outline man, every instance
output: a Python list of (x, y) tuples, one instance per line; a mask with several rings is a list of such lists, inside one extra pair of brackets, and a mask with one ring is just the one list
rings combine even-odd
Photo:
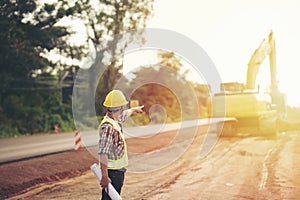
[(128, 102), (125, 97), (123, 93), (119, 90), (113, 90), (108, 93), (103, 104), (107, 109), (106, 115), (100, 124), (99, 129), (99, 149), (98, 153), (100, 157), (100, 162), (102, 177), (100, 184), (102, 187), (102, 200), (111, 199), (108, 195), (105, 190), (109, 193), (108, 189), (108, 185), (111, 181), (111, 183), (120, 195), (124, 180), (124, 175), (126, 171), (126, 167), (128, 164), (127, 150), (122, 128), (122, 124), (128, 117), (134, 113), (143, 113), (142, 106), (134, 107), (129, 109), (125, 109)]

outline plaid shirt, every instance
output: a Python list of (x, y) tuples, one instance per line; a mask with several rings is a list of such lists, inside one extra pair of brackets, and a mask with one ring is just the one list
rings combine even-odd
[[(124, 147), (125, 145), (122, 139), (119, 134), (124, 134), (122, 133), (118, 133), (118, 131), (114, 129), (113, 125), (109, 123), (103, 123), (101, 127), (99, 129), (99, 137), (100, 135), (99, 143), (99, 147), (98, 154), (106, 154), (110, 160), (117, 160), (121, 158), (123, 156), (124, 152)], [(119, 116), (117, 121), (121, 128), (124, 122), (128, 117), (128, 113), (126, 109), (120, 116)], [(107, 117), (112, 118), (112, 113), (108, 112), (106, 115)]]

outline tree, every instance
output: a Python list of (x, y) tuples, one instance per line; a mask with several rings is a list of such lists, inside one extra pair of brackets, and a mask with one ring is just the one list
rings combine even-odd
[[(68, 27), (57, 24), (64, 18), (73, 15), (76, 11), (75, 7), (70, 5), (68, 1), (58, 1), (52, 4), (40, 4), (35, 0), (4, 0), (0, 2), (0, 23), (1, 27), (0, 38), (0, 89), (0, 119), (6, 123), (1, 124), (1, 134), (4, 129), (9, 133), (13, 128), (17, 127), (19, 133), (32, 133), (44, 131), (45, 117), (49, 110), (44, 103), (50, 95), (57, 95), (60, 91), (60, 84), (66, 76), (68, 71), (72, 71), (74, 67), (78, 67), (73, 63), (69, 64), (65, 62), (55, 62), (49, 58), (49, 52), (55, 52), (63, 58), (80, 59), (82, 55), (82, 46), (73, 46), (67, 41), (72, 32)], [(58, 114), (66, 118), (66, 113), (61, 109)]]
[(78, 59), (82, 56), (81, 51), (81, 47), (71, 46), (67, 41), (72, 32), (66, 27), (57, 25), (60, 20), (75, 13), (74, 7), (70, 6), (67, 1), (60, 1), (59, 3), (40, 5), (34, 0), (4, 0), (0, 2), (0, 22), (2, 29), (0, 35), (1, 44), (0, 53), (0, 80), (1, 90), (0, 103), (3, 99), (3, 96), (16, 91), (15, 89), (20, 87), (31, 88), (36, 86), (40, 82), (35, 82), (32, 76), (35, 71), (40, 70), (40, 72), (48, 72), (64, 70), (70, 66), (65, 64), (62, 66), (61, 62), (54, 63), (48, 56), (51, 51), (55, 51), (65, 57), (72, 57)]
[[(96, 106), (97, 114), (103, 114), (102, 106), (99, 106), (104, 100), (105, 95), (113, 88), (116, 82), (121, 76), (124, 50), (129, 42), (133, 42), (131, 37), (124, 41), (123, 34), (128, 31), (135, 31), (142, 32), (146, 25), (146, 22), (152, 11), (152, 6), (153, 0), (97, 0), (93, 1), (87, 0), (81, 0), (76, 2), (76, 6), (80, 10), (78, 16), (85, 24), (89, 48), (93, 51), (97, 52), (94, 60), (96, 61), (90, 69), (90, 76), (89, 78), (90, 84), (89, 88), (92, 96), (97, 87)], [(100, 80), (94, 80), (95, 76), (96, 67), (104, 68), (108, 65)]]
[(181, 59), (172, 52), (161, 51), (157, 53), (159, 60), (157, 64), (150, 67), (141, 67), (138, 71), (134, 72), (134, 79), (130, 80), (125, 80), (119, 84), (120, 90), (125, 85), (129, 85), (125, 89), (126, 94), (132, 94), (131, 98), (139, 100), (140, 105), (144, 105), (148, 116), (152, 116), (152, 120), (144, 120), (143, 122), (163, 123), (165, 119), (168, 122), (174, 122), (199, 118), (198, 107), (198, 102), (192, 83), (186, 79), (185, 74), (187, 74), (183, 70), (183, 64), (181, 63)]
[[(17, 126), (24, 128), (25, 119), (31, 119), (30, 123), (25, 130), (18, 130), (23, 133), (40, 131), (41, 127), (31, 127), (40, 124), (47, 124), (52, 120), (47, 116), (40, 117), (43, 113), (50, 111), (45, 101), (49, 101), (49, 96), (55, 96), (53, 103), (54, 107), (51, 112), (52, 116), (56, 114), (61, 115), (55, 119), (70, 120), (70, 106), (63, 104), (61, 100), (65, 98), (62, 89), (73, 84), (72, 79), (75, 75), (80, 59), (88, 53), (87, 49), (93, 49), (97, 52), (94, 65), (109, 66), (102, 78), (98, 87), (100, 102), (106, 92), (110, 90), (120, 75), (124, 50), (129, 40), (124, 43), (119, 42), (124, 38), (114, 37), (132, 29), (142, 30), (145, 26), (146, 20), (150, 15), (152, 8), (152, 0), (126, 0), (122, 1), (88, 0), (71, 1), (67, 0), (58, 0), (51, 4), (39, 4), (37, 0), (2, 0), (0, 4), (0, 23), (1, 27), (0, 38), (1, 42), (0, 55), (0, 119), (7, 122), (8, 128), (14, 127), (16, 119), (21, 124)], [(82, 20), (86, 28), (87, 36), (86, 43), (77, 46), (70, 43), (69, 39), (73, 33), (71, 28), (59, 22), (66, 20)], [(14, 101), (22, 111), (20, 115), (14, 115), (16, 110), (11, 110), (8, 105), (10, 100)], [(93, 80), (90, 88), (92, 92), (97, 86), (97, 80)], [(61, 57), (57, 60), (50, 59), (49, 55), (53, 53)], [(97, 79), (92, 69), (89, 73), (91, 78)], [(40, 116), (36, 117), (26, 117), (28, 113)], [(39, 101), (31, 98), (35, 95), (38, 97)], [(34, 110), (34, 107), (42, 108)]]

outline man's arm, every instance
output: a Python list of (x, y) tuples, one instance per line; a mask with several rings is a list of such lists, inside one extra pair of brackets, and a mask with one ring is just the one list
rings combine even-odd
[(100, 180), (100, 185), (108, 190), (108, 185), (111, 181), (108, 176), (108, 172), (107, 168), (108, 162), (108, 156), (109, 150), (112, 144), (112, 140), (113, 128), (111, 124), (104, 124), (99, 130), (99, 137), (100, 135), (99, 142), (99, 149), (98, 151), (100, 164), (102, 175), (101, 182)]
[(102, 176), (100, 183), (100, 185), (104, 188), (106, 188), (108, 194), (108, 185), (111, 181), (109, 177), (108, 176), (108, 172), (107, 168), (108, 162), (108, 156), (105, 154), (100, 154), (100, 164), (101, 168)]
[(144, 107), (144, 105), (140, 106), (134, 107), (124, 110), (120, 116), (118, 118), (118, 122), (123, 123), (133, 114), (136, 113), (141, 113), (145, 112), (142, 110)]
[(141, 113), (145, 111), (143, 111), (144, 105), (141, 106), (133, 107), (129, 109), (128, 109), (127, 113), (128, 111), (128, 117), (135, 113)]

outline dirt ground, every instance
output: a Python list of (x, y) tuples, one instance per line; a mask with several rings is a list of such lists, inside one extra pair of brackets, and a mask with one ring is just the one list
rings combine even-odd
[[(139, 139), (132, 139), (127, 141), (129, 151), (133, 154), (130, 158), (130, 165), (138, 167), (129, 167), (121, 195), (123, 199), (137, 200), (186, 199), (196, 200), (201, 199), (262, 199), (299, 199), (300, 193), (300, 132), (294, 132), (283, 133), (275, 137), (252, 137), (242, 138), (238, 137), (220, 138), (211, 153), (203, 159), (198, 158), (205, 137), (215, 137), (206, 133), (206, 127), (201, 127), (189, 146), (180, 156), (174, 155), (176, 150), (186, 145), (186, 141), (183, 137), (170, 149), (164, 147), (170, 146), (176, 135), (175, 131), (149, 138)], [(57, 200), (74, 199), (101, 199), (99, 183), (88, 167), (97, 160), (88, 152), (83, 150), (78, 152), (67, 152), (4, 165), (0, 165), (1, 175), (1, 199), (11, 195), (10, 199), (53, 199)], [(152, 155), (161, 161), (173, 157), (172, 162), (159, 166), (160, 162), (156, 162)], [(140, 171), (146, 168), (150, 170)]]
[(0, 199), (6, 198), (23, 192), (27, 190), (31, 189), (43, 183), (55, 182), (63, 180), (69, 177), (73, 177), (81, 174), (89, 170), (89, 163), (94, 162), (94, 158), (86, 151), (71, 151), (62, 153), (49, 155), (17, 162), (5, 164), (0, 165), (1, 176), (0, 181), (0, 192), (1, 194)]
[[(14, 162), (0, 165), (0, 170), (1, 174), (0, 181), (0, 199), (13, 198), (18, 199), (25, 195), (26, 196), (32, 196), (30, 194), (43, 188), (52, 183), (56, 185), (60, 182), (67, 181), (72, 178), (82, 175), (86, 173), (90, 174), (90, 166), (94, 163), (99, 161), (88, 151), (93, 149), (84, 149), (77, 151), (72, 151), (42, 156), (17, 162)], [(154, 151), (167, 145), (176, 136), (176, 132), (167, 132), (160, 135), (155, 135), (150, 138), (134, 139), (127, 139), (128, 151), (135, 154), (141, 154)]]

